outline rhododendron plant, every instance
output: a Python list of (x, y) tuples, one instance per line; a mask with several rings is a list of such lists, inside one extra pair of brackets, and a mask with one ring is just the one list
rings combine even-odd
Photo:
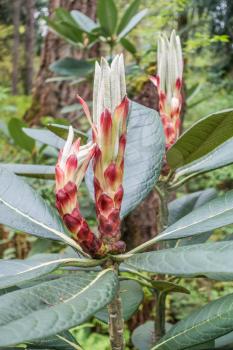
[(182, 104), (182, 96), (181, 91), (182, 85), (183, 63), (181, 44), (179, 36), (173, 31), (170, 37), (170, 41), (164, 34), (159, 37), (157, 55), (157, 73), (156, 77), (151, 77), (150, 79), (157, 88), (159, 100), (159, 110), (164, 129), (166, 140), (166, 149), (168, 149), (174, 144), (178, 137), (180, 132), (180, 115)]
[[(110, 63), (103, 58), (95, 66), (92, 115), (85, 100), (78, 96), (91, 126), (91, 132), (76, 140), (75, 133), (81, 132), (65, 125), (48, 125), (50, 131), (41, 129), (23, 129), (29, 136), (59, 149), (58, 159), (51, 158), (56, 166), (40, 165), (1, 164), (0, 169), (0, 223), (44, 239), (57, 241), (54, 249), (57, 253), (45, 254), (43, 246), (39, 253), (24, 260), (13, 260), (1, 259), (0, 264), (0, 349), (83, 349), (69, 330), (86, 322), (87, 328), (94, 317), (109, 325), (109, 349), (122, 350), (126, 348), (124, 336), (124, 321), (128, 321), (137, 310), (143, 310), (144, 296), (149, 296), (151, 305), (150, 322), (145, 322), (133, 331), (129, 346), (141, 350), (220, 349), (219, 343), (228, 344), (233, 328), (233, 295), (229, 294), (204, 306), (166, 330), (166, 298), (169, 293), (189, 293), (187, 279), (199, 277), (227, 281), (233, 280), (232, 241), (206, 242), (214, 230), (224, 225), (233, 224), (233, 191), (217, 196), (216, 189), (195, 192), (174, 200), (168, 204), (170, 193), (195, 176), (233, 163), (230, 150), (233, 146), (233, 109), (216, 112), (202, 119), (180, 136), (181, 91), (183, 64), (179, 37), (173, 31), (169, 41), (165, 35), (160, 36), (158, 48), (158, 74), (152, 80), (158, 89), (160, 115), (154, 110), (129, 100), (126, 95), (125, 69), (122, 55), (117, 55)], [(156, 236), (131, 249), (125, 244), (121, 229), (121, 220), (147, 196), (151, 190), (153, 195), (144, 217), (156, 217)], [(48, 204), (20, 175), (55, 180), (55, 197)], [(94, 200), (97, 222), (90, 227), (84, 209), (90, 204), (88, 199), (85, 207), (80, 199), (79, 189), (85, 176), (88, 191)], [(116, 32), (109, 18), (104, 28), (106, 35), (115, 38)], [(107, 6), (106, 17), (112, 10), (117, 23), (117, 18), (112, 0), (101, 2), (101, 6)], [(93, 39), (92, 30), (99, 31), (99, 25), (88, 20), (89, 34)], [(74, 19), (58, 11), (60, 21), (68, 20), (73, 29)], [(140, 3), (135, 0), (127, 13), (127, 19)], [(164, 158), (169, 169), (169, 176), (164, 176), (162, 165)], [(83, 24), (88, 19), (76, 12), (76, 19)], [(154, 190), (160, 198), (160, 207), (154, 205)], [(143, 239), (149, 235), (144, 232), (145, 224), (139, 233)]]

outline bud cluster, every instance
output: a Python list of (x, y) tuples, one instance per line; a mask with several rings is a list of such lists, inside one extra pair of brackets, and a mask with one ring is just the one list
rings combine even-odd
[(181, 44), (179, 36), (173, 31), (169, 41), (166, 35), (161, 35), (158, 41), (157, 60), (157, 76), (149, 78), (157, 88), (159, 97), (159, 110), (164, 129), (166, 141), (166, 149), (168, 150), (178, 138), (180, 130), (180, 115), (182, 104), (182, 96), (181, 92), (182, 84), (183, 64)]

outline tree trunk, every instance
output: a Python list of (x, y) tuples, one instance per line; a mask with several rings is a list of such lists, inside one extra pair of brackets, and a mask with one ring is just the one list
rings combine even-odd
[(17, 88), (18, 80), (18, 76), (19, 56), (20, 34), (19, 32), (20, 20), (20, 12), (21, 0), (14, 0), (12, 1), (13, 7), (13, 18), (14, 36), (13, 40), (12, 59), (13, 70), (12, 73), (12, 94), (15, 95), (18, 93), (18, 86)]
[(26, 22), (25, 43), (25, 92), (28, 96), (31, 92), (33, 79), (33, 66), (34, 54), (35, 32), (35, 21), (34, 17), (35, 9), (35, 0), (26, 0), (25, 2), (26, 14)]
[[(29, 109), (25, 114), (24, 119), (31, 124), (39, 124), (41, 116), (61, 117), (60, 109), (66, 105), (76, 102), (77, 89), (64, 82), (58, 83), (46, 83), (46, 79), (50, 78), (54, 75), (49, 69), (49, 67), (53, 62), (66, 56), (72, 56), (78, 58), (83, 58), (83, 52), (74, 52), (74, 49), (61, 38), (52, 32), (48, 31), (41, 54), (41, 61), (39, 70), (35, 82), (33, 94), (32, 103)], [(50, 0), (49, 11), (49, 15), (51, 16), (55, 9), (59, 7), (65, 8), (67, 10), (75, 9), (79, 10), (88, 16), (94, 19), (96, 12), (96, 0)], [(79, 87), (79, 93), (85, 97), (87, 97), (90, 93), (90, 88), (85, 84), (81, 87)], [(90, 50), (90, 57), (98, 56), (99, 52), (99, 47), (98, 46)]]

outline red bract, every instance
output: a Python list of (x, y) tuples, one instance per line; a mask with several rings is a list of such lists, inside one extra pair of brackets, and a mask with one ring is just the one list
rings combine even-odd
[(158, 67), (157, 72), (157, 76), (149, 78), (157, 88), (159, 97), (159, 110), (164, 129), (166, 141), (166, 149), (168, 150), (178, 138), (180, 129), (180, 115), (182, 104), (182, 98), (181, 91), (182, 83), (183, 63), (181, 46), (179, 36), (173, 31), (169, 41), (166, 35), (159, 36), (158, 45), (157, 63)]
[(103, 58), (100, 65), (96, 62), (94, 83), (93, 106), (93, 119), (91, 119), (89, 110), (86, 103), (79, 96), (79, 100), (83, 107), (85, 112), (91, 124), (93, 132), (93, 140), (96, 144), (96, 151), (93, 159), (94, 179), (95, 201), (100, 237), (104, 243), (107, 251), (116, 253), (124, 250), (125, 246), (124, 242), (120, 241), (120, 212), (123, 195), (124, 156), (126, 144), (126, 127), (129, 105), (129, 101), (126, 96), (125, 78), (123, 56), (121, 55), (115, 58), (110, 66)]
[(94, 256), (99, 256), (103, 254), (104, 248), (101, 241), (90, 229), (86, 221), (81, 215), (78, 202), (78, 189), (83, 179), (89, 163), (95, 152), (95, 146), (90, 143), (84, 146), (80, 146), (80, 138), (73, 143), (74, 134), (72, 126), (71, 128), (70, 126), (68, 138), (64, 147), (60, 152), (55, 172), (56, 186), (56, 206), (67, 228), (71, 232), (73, 237), (83, 249), (86, 252)]

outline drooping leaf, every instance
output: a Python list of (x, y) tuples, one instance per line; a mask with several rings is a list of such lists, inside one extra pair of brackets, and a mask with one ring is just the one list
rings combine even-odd
[[(141, 303), (144, 295), (143, 292), (142, 287), (138, 283), (134, 281), (127, 280), (125, 281), (121, 281), (120, 284), (120, 294), (122, 301), (123, 316), (125, 321), (129, 320), (136, 311)], [(107, 308), (101, 310), (94, 316), (97, 318), (106, 323), (108, 323), (108, 312)]]
[[(156, 111), (136, 103), (132, 101), (130, 112), (128, 117), (127, 134), (127, 139), (125, 155), (124, 176), (123, 182), (124, 194), (121, 212), (121, 217), (125, 216), (143, 200), (153, 187), (159, 177), (164, 151), (164, 135), (162, 126), (159, 115)], [(86, 183), (93, 199), (93, 174), (92, 167), (90, 166), (86, 176)]]
[(118, 11), (117, 10), (114, 0), (100, 0), (98, 1), (97, 10), (97, 15), (102, 28), (103, 28), (104, 32), (106, 36), (112, 36), (115, 32), (117, 24)]
[(131, 18), (131, 19), (128, 23), (126, 27), (119, 33), (118, 38), (118, 39), (122, 39), (123, 38), (136, 27), (139, 22), (147, 15), (148, 11), (147, 9), (144, 9)]
[(56, 135), (50, 131), (45, 129), (27, 128), (23, 128), (24, 133), (34, 139), (42, 143), (56, 148), (59, 149), (63, 148), (65, 141), (61, 138)]
[(230, 191), (225, 194), (214, 199), (199, 207), (170, 226), (163, 232), (156, 237), (137, 247), (130, 252), (137, 252), (147, 248), (157, 242), (166, 240), (183, 238), (201, 234), (229, 224), (233, 223), (233, 191)]
[(78, 25), (82, 30), (88, 33), (90, 33), (99, 26), (92, 20), (92, 19), (81, 12), (77, 10), (74, 10), (70, 12), (72, 17)]
[(118, 284), (117, 276), (112, 270), (108, 269), (103, 271), (98, 274), (92, 273), (82, 272), (62, 277), (58, 279), (43, 283), (14, 292), (5, 295), (0, 297), (0, 346), (7, 346), (39, 339), (51, 336), (75, 326), (83, 322), (111, 301), (115, 294)]
[(92, 73), (94, 69), (94, 63), (91, 61), (84, 60), (80, 60), (70, 57), (66, 57), (56, 61), (52, 64), (49, 67), (51, 71), (55, 73), (60, 75), (71, 76), (75, 76), (79, 78), (84, 78), (88, 75)]
[(8, 126), (9, 133), (13, 140), (16, 145), (30, 152), (32, 152), (35, 146), (35, 141), (30, 137), (26, 135), (25, 134), (22, 129), (27, 125), (22, 121), (21, 120), (16, 118), (13, 118), (9, 121)]
[(233, 163), (233, 155), (232, 150), (233, 144), (233, 140), (231, 137), (230, 139), (214, 149), (213, 151), (209, 153), (205, 156), (183, 167), (177, 169), (176, 174), (177, 172), (177, 176), (181, 176), (188, 175), (193, 173), (197, 173), (197, 174), (211, 171), (228, 165)]
[(196, 123), (182, 135), (177, 141), (169, 150), (167, 153), (167, 160), (169, 164), (172, 169), (176, 169), (204, 156), (210, 152), (224, 142), (233, 136), (233, 109), (229, 109), (221, 111), (211, 114)]
[(127, 25), (134, 15), (136, 15), (137, 11), (138, 11), (139, 7), (141, 1), (139, 0), (134, 0), (128, 7), (124, 13), (121, 19), (117, 29), (117, 34), (119, 34)]
[(189, 347), (204, 343), (217, 338), (233, 330), (233, 293), (214, 301), (191, 313), (188, 317), (181, 321), (171, 328), (163, 338), (150, 350), (155, 350), (159, 349), (164, 350), (180, 350), (189, 348)]
[(55, 167), (53, 166), (44, 165), (24, 164), (8, 164), (0, 163), (0, 166), (5, 168), (11, 172), (12, 172), (20, 176), (37, 178), (46, 179), (54, 179), (55, 171)]
[(66, 230), (55, 210), (48, 206), (48, 204), (25, 182), (20, 178), (3, 167), (0, 167), (0, 223), (11, 227), (17, 230), (23, 231), (40, 237), (63, 241), (76, 248), (79, 248), (75, 241), (65, 234)]
[[(66, 140), (68, 136), (69, 126), (57, 124), (51, 123), (50, 123), (45, 126), (52, 132), (52, 133), (58, 135), (60, 139), (61, 138), (65, 140)], [(80, 137), (87, 138), (87, 134), (75, 128), (73, 128), (74, 132), (76, 135), (76, 137)]]
[(186, 277), (194, 277), (203, 276), (217, 280), (233, 280), (233, 267), (230, 263), (233, 251), (233, 242), (225, 242), (208, 243), (192, 245), (175, 248), (160, 250), (146, 253), (136, 254), (126, 260), (125, 263), (133, 268), (154, 273)]

